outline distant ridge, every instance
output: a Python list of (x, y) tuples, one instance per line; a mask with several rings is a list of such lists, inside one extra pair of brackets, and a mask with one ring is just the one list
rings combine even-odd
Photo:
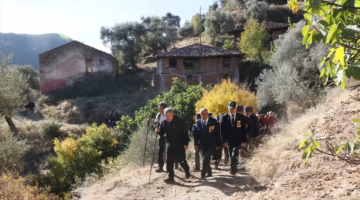
[(6, 55), (14, 53), (13, 64), (26, 65), (31, 65), (37, 70), (39, 70), (39, 66), (38, 55), (39, 54), (74, 40), (62, 34), (51, 33), (47, 34), (25, 34), (3, 33), (0, 32), (0, 51)]

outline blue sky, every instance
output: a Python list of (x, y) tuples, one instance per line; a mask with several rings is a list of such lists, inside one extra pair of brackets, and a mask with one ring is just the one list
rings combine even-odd
[(104, 51), (110, 52), (109, 48), (104, 46), (100, 39), (100, 26), (112, 26), (118, 23), (129, 21), (139, 21), (142, 16), (163, 16), (168, 12), (181, 16), (181, 25), (188, 19), (190, 22), (192, 16), (200, 11), (199, 10), (201, 5), (203, 11), (207, 11), (209, 7), (215, 0), (0, 0), (0, 32), (7, 33), (41, 34), (48, 33), (60, 33), (69, 37)]

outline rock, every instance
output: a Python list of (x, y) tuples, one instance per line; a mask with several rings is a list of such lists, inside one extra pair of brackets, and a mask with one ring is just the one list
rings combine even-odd
[(320, 198), (324, 198), (327, 194), (327, 193), (323, 191), (323, 192), (320, 193)]
[(330, 179), (330, 175), (328, 175), (323, 178), (325, 181), (329, 181)]

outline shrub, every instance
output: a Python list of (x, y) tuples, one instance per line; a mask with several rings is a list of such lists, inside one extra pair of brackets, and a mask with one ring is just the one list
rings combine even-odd
[(87, 177), (85, 176), (93, 173), (100, 174), (102, 173), (101, 162), (109, 158), (118, 156), (120, 153), (120, 148), (118, 138), (120, 136), (115, 134), (105, 125), (98, 126), (94, 123), (92, 127), (87, 128), (86, 133), (77, 139), (70, 137), (62, 141), (56, 138), (54, 142), (55, 146), (54, 148), (56, 155), (48, 159), (47, 168), (51, 169), (44, 179), (45, 184), (50, 185), (51, 191), (61, 195), (62, 194), (69, 191), (74, 183), (78, 180), (83, 180)]
[(36, 186), (29, 186), (23, 183), (25, 182), (24, 178), (20, 177), (15, 178), (12, 174), (7, 171), (6, 171), (1, 174), (0, 179), (0, 193), (1, 199), (7, 200), (14, 199), (38, 200), (47, 200), (58, 199), (53, 195), (49, 194), (45, 191), (41, 189)]
[(194, 31), (193, 27), (191, 23), (184, 25), (183, 27), (179, 28), (177, 32), (179, 36), (185, 37), (186, 36), (192, 35)]
[(255, 94), (247, 90), (241, 88), (230, 80), (223, 80), (221, 84), (217, 85), (210, 91), (205, 91), (203, 96), (196, 104), (196, 113), (200, 113), (199, 112), (201, 108), (207, 108), (215, 117), (221, 114), (228, 113), (228, 101), (234, 101), (239, 104), (246, 106), (252, 106), (255, 112), (257, 112), (257, 106), (258, 102), (257, 102)]
[(229, 40), (225, 40), (223, 46), (221, 46), (225, 49), (228, 49), (233, 48), (233, 42)]
[(267, 19), (268, 19), (268, 15), (269, 6), (266, 2), (254, 0), (250, 0), (245, 3), (244, 12), (244, 17), (249, 20), (252, 19), (256, 20), (259, 22), (263, 21)]
[(26, 140), (20, 140), (16, 137), (11, 135), (12, 134), (9, 134), (1, 136), (0, 141), (0, 169), (5, 169), (18, 171), (22, 171), (24, 166), (23, 159), (23, 157), (29, 149), (30, 147), (27, 143), (26, 145)]
[(43, 128), (43, 132), (44, 132), (46, 136), (52, 139), (55, 138), (59, 138), (61, 134), (60, 130), (61, 126), (62, 125), (54, 122), (50, 123), (48, 123), (44, 124)]
[(202, 15), (201, 18), (201, 23), (200, 20), (200, 16), (201, 15), (197, 14), (193, 16), (191, 20), (191, 23), (193, 27), (193, 31), (194, 35), (198, 35), (204, 32), (205, 30), (204, 24), (205, 22), (205, 15)]

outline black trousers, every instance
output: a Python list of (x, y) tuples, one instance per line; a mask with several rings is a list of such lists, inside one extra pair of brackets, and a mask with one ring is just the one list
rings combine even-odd
[(206, 146), (207, 145), (202, 145), (201, 147), (202, 157), (203, 161), (201, 173), (202, 176), (205, 176), (206, 172), (208, 175), (212, 175), (212, 171), (210, 163), (211, 159), (211, 156), (214, 154), (215, 148)]
[(174, 178), (174, 163), (176, 159), (187, 174), (188, 172), (189, 174), (189, 167), (186, 160), (185, 149), (181, 149), (181, 148), (174, 149), (170, 147), (168, 147), (167, 150), (167, 155), (166, 166), (169, 178)]
[(225, 157), (225, 161), (228, 161), (229, 159), (229, 152), (228, 148), (224, 148), (223, 145), (220, 150), (221, 155), (219, 159), (217, 160), (215, 160), (215, 165), (218, 166), (222, 157), (222, 153), (224, 149)]
[(236, 172), (237, 171), (237, 167), (239, 154), (239, 149), (240, 145), (235, 146), (231, 145), (228, 145), (229, 155), (230, 153), (231, 165), (231, 170), (232, 172)]
[(159, 146), (157, 158), (157, 160), (159, 168), (162, 168), (164, 164), (164, 154), (163, 156), (165, 148), (164, 146)]

